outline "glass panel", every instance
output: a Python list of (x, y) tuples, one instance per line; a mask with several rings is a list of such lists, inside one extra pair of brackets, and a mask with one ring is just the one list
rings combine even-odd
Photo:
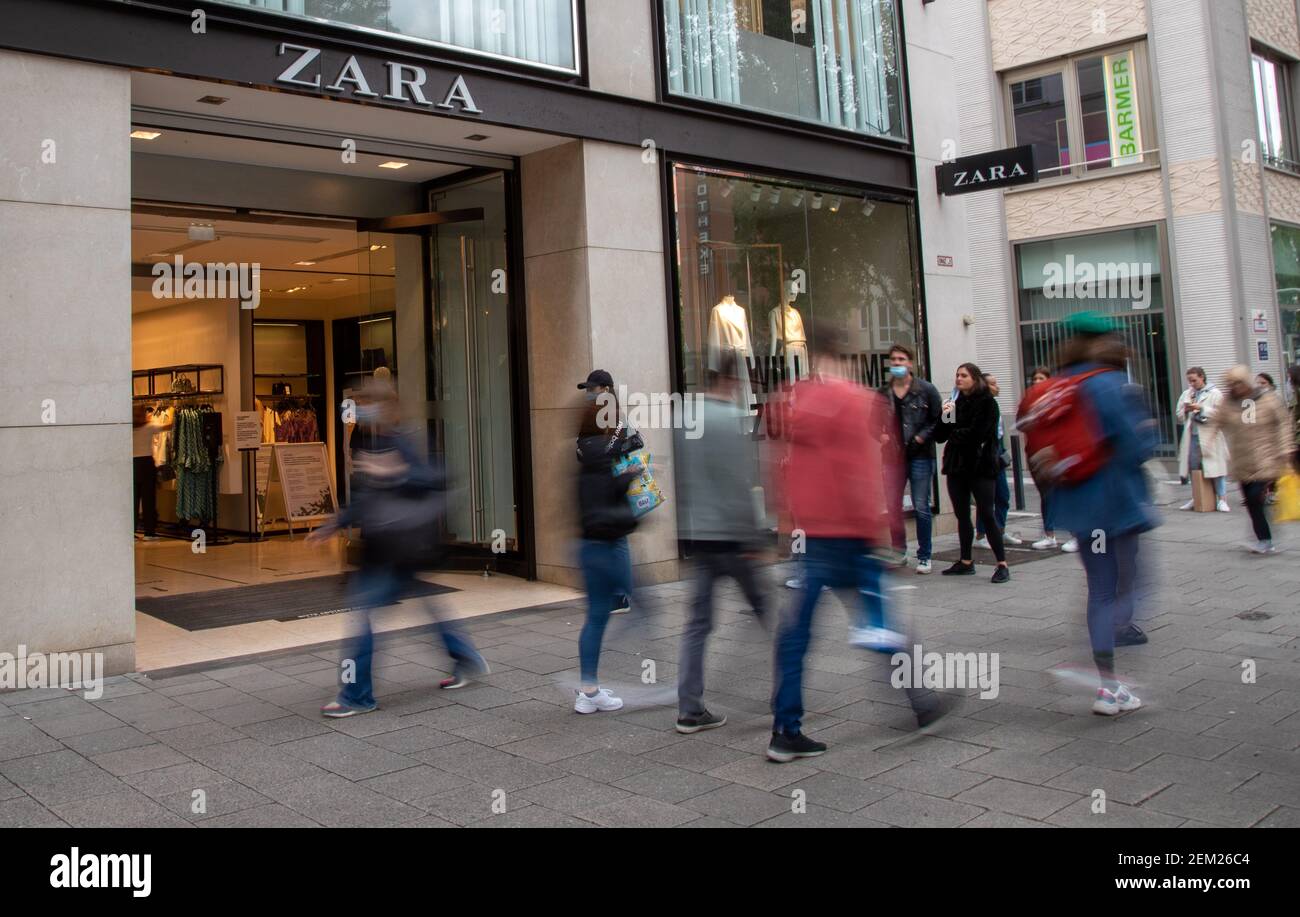
[(437, 276), (432, 359), (435, 379), (434, 412), (440, 421), (438, 439), (452, 488), (448, 511), (448, 529), (452, 540), (464, 544), (489, 545), (496, 531), (503, 531), (507, 550), (517, 549), (518, 528), (515, 510), (508, 289), (504, 278), (508, 262), (504, 176), (496, 176), (435, 194), (433, 207), (437, 212), (481, 208), (484, 219), (436, 226), (433, 245)]
[(323, 20), (342, 25), (364, 28), (567, 70), (575, 70), (573, 3), (569, 0), (219, 0), (223, 2)]
[(1089, 171), (1137, 164), (1143, 161), (1143, 148), (1133, 52), (1129, 49), (1099, 57), (1080, 60), (1076, 66), (1082, 116), (1082, 130), (1086, 167)]
[(1256, 110), (1260, 138), (1266, 163), (1291, 167), (1293, 155), (1289, 138), (1292, 131), (1286, 71), (1276, 63), (1259, 55), (1254, 55), (1252, 64), (1256, 97)]
[(1063, 74), (1055, 73), (1013, 83), (1011, 89), (1015, 145), (1033, 144), (1035, 151), (1035, 161), (1040, 175), (1051, 177), (1063, 174), (1070, 164), (1069, 145)]
[(1026, 380), (1037, 365), (1056, 367), (1056, 353), (1063, 339), (1059, 322), (1073, 313), (1090, 309), (1119, 317), (1123, 333), (1134, 357), (1129, 366), (1129, 378), (1146, 390), (1160, 426), (1162, 454), (1172, 454), (1176, 443), (1172, 388), (1170, 384), (1167, 333), (1165, 321), (1159, 233), (1153, 226), (1017, 246), (1022, 350)]
[(1273, 223), (1271, 230), (1276, 284), (1281, 326), (1281, 335), (1284, 364), (1289, 366), (1300, 362), (1300, 228)]
[(895, 0), (664, 0), (669, 83), (671, 92), (867, 133), (902, 138), (904, 134)]

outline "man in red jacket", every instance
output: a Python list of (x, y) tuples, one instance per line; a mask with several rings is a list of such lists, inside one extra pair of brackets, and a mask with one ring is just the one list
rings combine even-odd
[[(774, 727), (766, 757), (778, 763), (823, 754), (827, 746), (802, 734), (802, 674), (815, 610), (823, 585), (836, 590), (847, 609), (861, 608), (861, 624), (876, 623), (871, 618), (882, 618), (883, 594), (881, 561), (871, 556), (872, 547), (890, 545), (890, 513), (897, 511), (887, 499), (885, 474), (898, 462), (896, 438), (888, 434), (892, 416), (882, 397), (846, 376), (843, 361), (851, 346), (846, 332), (821, 328), (815, 345), (813, 367), (817, 374), (794, 387), (786, 412), (787, 449), (779, 488), (783, 528), (791, 534), (793, 550), (804, 549), (802, 590), (795, 607), (784, 616), (776, 641), (773, 703)], [(908, 692), (919, 722), (924, 726), (939, 716), (937, 701), (932, 692)]]

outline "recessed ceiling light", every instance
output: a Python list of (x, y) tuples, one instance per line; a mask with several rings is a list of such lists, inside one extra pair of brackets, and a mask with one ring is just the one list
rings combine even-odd
[(134, 139), (146, 140), (151, 141), (161, 136), (161, 132), (140, 129), (131, 131), (130, 137)]
[(379, 244), (373, 244), (369, 246), (369, 250), (373, 252), (385, 249), (389, 246), (385, 245)]
[(149, 253), (146, 257), (151, 258), (166, 258), (170, 257), (170, 253), (164, 252), (157, 252), (153, 253)]
[(222, 97), (214, 95), (206, 95), (196, 100), (200, 103), (214, 105), (221, 105), (230, 100), (227, 97)]
[(467, 135), (464, 139), (477, 142), (489, 139), (488, 135), (476, 134), (470, 134), (472, 135)]
[(332, 283), (345, 283), (349, 282), (347, 278), (334, 278), (327, 282)]
[(407, 167), (410, 163), (398, 161), (387, 161), (379, 165), (379, 168), (391, 169), (395, 170)]
[(306, 260), (302, 260), (300, 261), (294, 262), (295, 266), (312, 266), (316, 264), (316, 261)]

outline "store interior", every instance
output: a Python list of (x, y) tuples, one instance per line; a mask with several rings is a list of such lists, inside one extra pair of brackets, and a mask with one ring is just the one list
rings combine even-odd
[[(502, 129), (497, 153), (414, 146), (410, 136), (348, 157), (303, 140), (343, 107), (315, 100), (287, 100), (253, 90), (140, 74), (133, 125), (132, 294), (133, 514), (136, 534), (137, 642), (141, 671), (334, 640), (348, 627), (346, 583), (361, 533), (346, 529), (316, 544), (305, 537), (348, 503), (357, 392), (377, 377), (396, 388), (403, 423), (420, 453), (448, 473), (448, 502), (443, 539), (462, 549), (456, 562), (420, 574), (450, 615), (476, 614), (569, 599), (572, 591), (518, 578), (522, 549), (517, 515), (509, 291), (502, 279), (508, 259), (507, 189), (513, 157), (561, 140)], [(294, 143), (253, 136), (253, 119), (303, 129)], [(202, 99), (223, 98), (231, 135), (215, 136)], [(391, 627), (425, 622), (418, 602), (402, 602), (389, 615)], [(406, 114), (411, 135), (434, 119)]]

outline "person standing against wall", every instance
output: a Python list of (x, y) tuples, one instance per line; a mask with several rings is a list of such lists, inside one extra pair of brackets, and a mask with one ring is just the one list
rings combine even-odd
[[(915, 375), (913, 352), (906, 346), (895, 344), (890, 349), (890, 381), (880, 390), (892, 406), (902, 466), (899, 473), (887, 476), (893, 487), (889, 498), (901, 509), (904, 488), (910, 486), (911, 502), (915, 518), (917, 544), (916, 573), (922, 575), (931, 573), (932, 533), (932, 511), (931, 507), (935, 458), (934, 433), (942, 414), (942, 399), (936, 387)], [(901, 511), (891, 515), (891, 538), (893, 549), (906, 559), (906, 532)]]
[[(1204, 478), (1213, 482), (1216, 496), (1216, 510), (1229, 513), (1230, 508), (1226, 500), (1226, 478), (1229, 453), (1227, 442), (1216, 428), (1210, 424), (1222, 398), (1220, 390), (1212, 385), (1207, 385), (1205, 371), (1201, 366), (1194, 366), (1187, 371), (1188, 388), (1179, 398), (1176, 408), (1176, 418), (1185, 427), (1179, 450), (1180, 478), (1185, 482), (1191, 478), (1192, 472), (1201, 471)], [(1193, 509), (1195, 501), (1190, 499), (1179, 508), (1185, 510)]]

